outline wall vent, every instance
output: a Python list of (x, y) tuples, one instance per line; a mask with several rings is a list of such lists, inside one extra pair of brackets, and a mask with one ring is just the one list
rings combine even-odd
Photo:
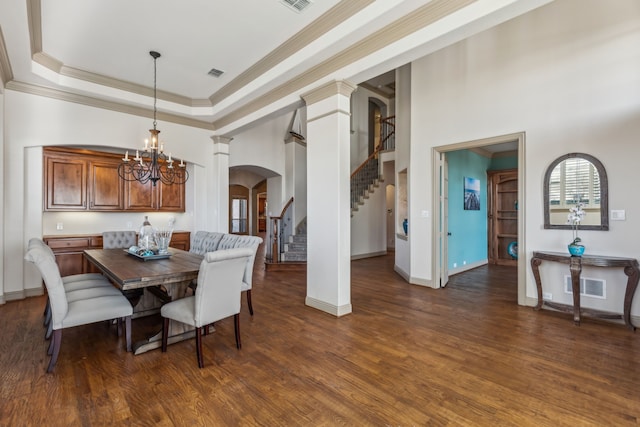
[(310, 0), (281, 0), (281, 3), (285, 5), (291, 9), (297, 12), (301, 12), (309, 6), (311, 5), (312, 1)]
[(225, 72), (220, 70), (213, 68), (207, 73), (210, 75), (217, 78), (218, 77), (219, 77)]
[[(606, 281), (601, 279), (581, 277), (580, 280), (580, 294), (583, 296), (587, 296), (602, 299), (606, 299)], [(571, 275), (565, 275), (565, 293), (572, 294)]]

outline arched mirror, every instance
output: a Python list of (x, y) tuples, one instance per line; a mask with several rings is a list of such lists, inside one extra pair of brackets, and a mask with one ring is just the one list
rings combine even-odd
[(608, 209), (608, 184), (606, 172), (601, 162), (592, 156), (582, 153), (569, 153), (555, 160), (547, 169), (544, 180), (544, 229), (571, 229), (571, 225), (567, 223), (569, 209), (579, 202), (583, 203), (586, 214), (580, 224), (580, 229), (587, 230), (609, 230)]

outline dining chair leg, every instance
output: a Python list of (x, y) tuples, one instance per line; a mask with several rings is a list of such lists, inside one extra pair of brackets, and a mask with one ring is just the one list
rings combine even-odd
[(49, 300), (47, 297), (47, 299), (44, 312), (43, 315), (45, 319), (44, 322), (44, 326), (48, 326), (48, 325), (51, 320), (51, 309)]
[(47, 355), (51, 356), (53, 352), (54, 345), (54, 341), (52, 338), (49, 342), (49, 345), (47, 351)]
[(48, 340), (51, 338), (52, 332), (52, 322), (48, 322), (50, 323), (47, 326), (47, 330), (45, 334), (45, 339)]
[(251, 295), (251, 289), (250, 289), (246, 291), (247, 301), (248, 306), (251, 317), (254, 313), (253, 311)]
[(195, 330), (196, 334), (196, 348), (198, 363), (199, 368), (203, 368), (204, 366), (202, 352), (202, 328), (198, 327), (197, 326)]
[(116, 321), (117, 332), (117, 336), (120, 337), (122, 336), (123, 318), (118, 318)]
[(52, 340), (53, 344), (53, 350), (47, 371), (47, 373), (52, 372), (56, 364), (60, 349), (61, 345), (62, 333), (62, 328), (54, 331), (53, 332)]
[(162, 352), (166, 352), (167, 348), (168, 336), (169, 322), (170, 318), (164, 318), (163, 321), (162, 343)]
[[(132, 350), (131, 335), (131, 316), (126, 316), (125, 319), (125, 328), (126, 348), (127, 352), (131, 352)], [(164, 333), (163, 336), (164, 338)]]
[(236, 343), (237, 349), (241, 348), (240, 327), (240, 322), (239, 314), (235, 314), (234, 317), (234, 324)]

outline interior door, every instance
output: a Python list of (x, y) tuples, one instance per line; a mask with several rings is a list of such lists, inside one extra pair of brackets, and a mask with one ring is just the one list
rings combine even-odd
[(441, 184), (440, 205), (440, 212), (441, 218), (440, 222), (441, 226), (440, 238), (441, 242), (441, 268), (440, 266), (441, 275), (440, 279), (441, 287), (445, 287), (448, 283), (448, 238), (450, 234), (448, 231), (448, 164), (445, 153), (441, 153), (441, 164), (440, 171), (441, 175), (440, 180)]

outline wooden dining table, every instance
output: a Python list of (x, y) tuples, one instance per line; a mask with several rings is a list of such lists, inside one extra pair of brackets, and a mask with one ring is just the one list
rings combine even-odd
[[(85, 258), (99, 269), (112, 283), (123, 291), (142, 290), (161, 292), (165, 295), (167, 300), (174, 300), (185, 297), (190, 283), (198, 277), (202, 256), (174, 248), (169, 248), (169, 255), (163, 258), (141, 258), (129, 253), (126, 249), (88, 249), (84, 251)], [(195, 337), (193, 327), (176, 321), (171, 321), (169, 331), (168, 343), (170, 344)], [(133, 352), (137, 355), (161, 346), (162, 332), (160, 327), (159, 332), (147, 339), (134, 343)]]

